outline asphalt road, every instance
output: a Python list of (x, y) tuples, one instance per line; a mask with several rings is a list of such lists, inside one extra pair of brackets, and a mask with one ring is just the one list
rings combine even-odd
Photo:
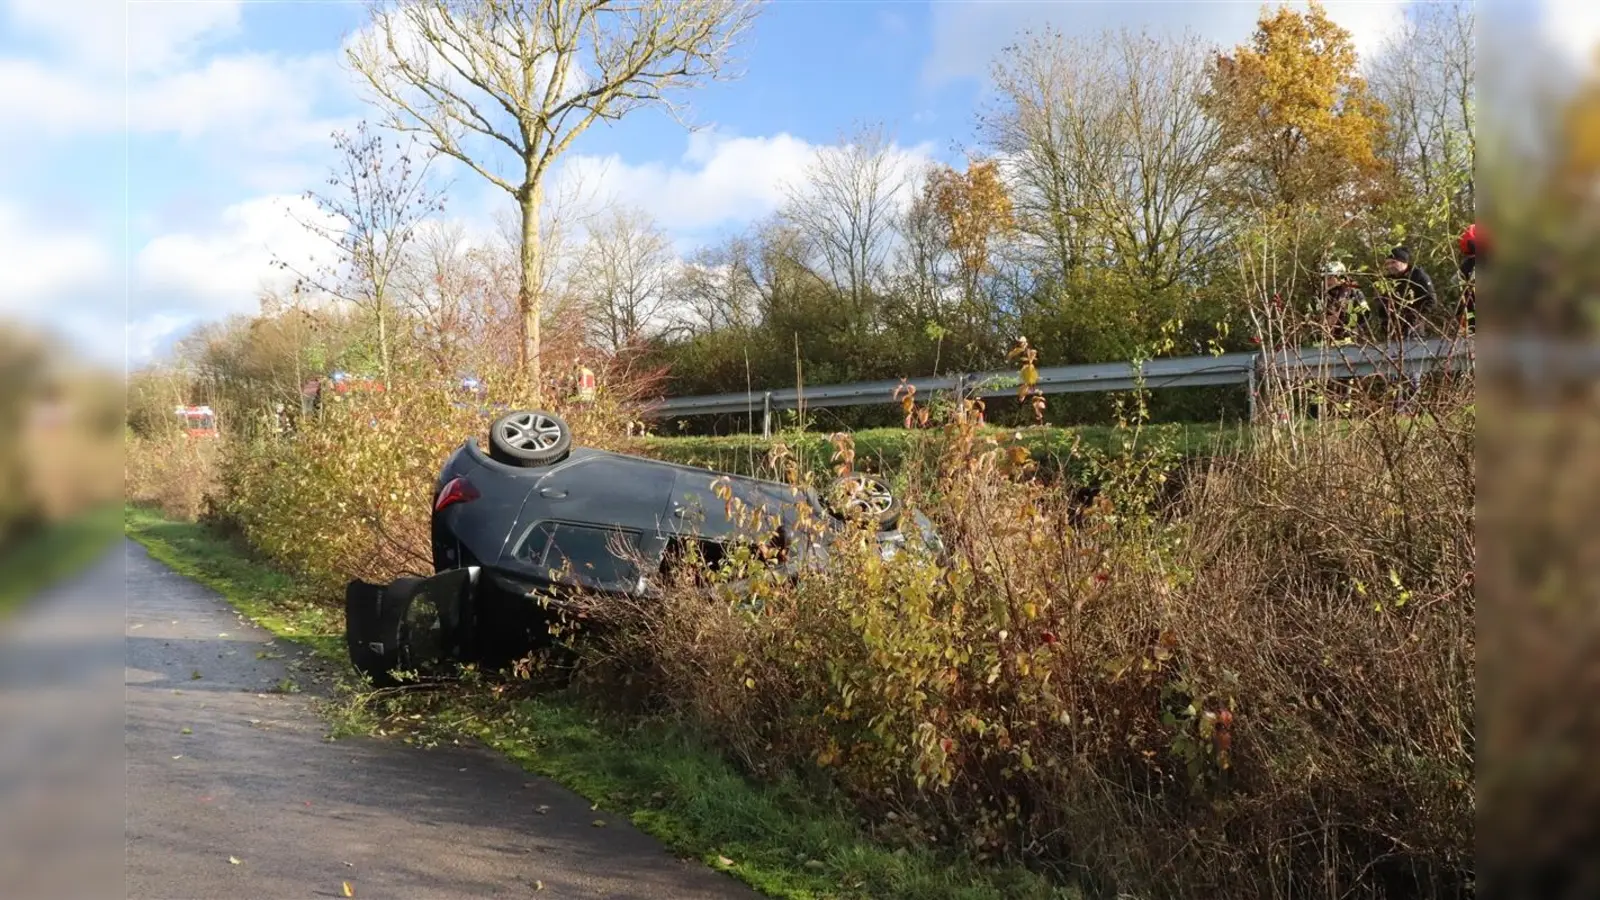
[(125, 543), (126, 897), (137, 898), (276, 898), (342, 896), (347, 881), (356, 897), (391, 898), (525, 896), (557, 897), (670, 898), (758, 896), (728, 876), (680, 859), (617, 816), (592, 811), (587, 801), (481, 747), (420, 749), (381, 739), (326, 740), (326, 728), (306, 695), (271, 691), (285, 679), (306, 680), (290, 667), (294, 650), (246, 622), (213, 592), (160, 566), (132, 541)]
[(39, 594), (0, 625), (0, 886), (0, 893), (10, 900), (55, 897), (103, 898), (122, 895), (123, 770), (123, 555), (120, 548), (77, 577)]

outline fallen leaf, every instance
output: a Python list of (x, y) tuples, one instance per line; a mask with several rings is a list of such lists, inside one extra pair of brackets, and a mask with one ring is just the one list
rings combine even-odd
[(343, 882), (342, 881), (343, 895), (348, 898), (354, 896), (353, 888), (349, 882), (347, 881)]
[(724, 867), (731, 867), (735, 865), (734, 861), (728, 857), (719, 855), (717, 858), (717, 865)]
[(241, 865), (243, 861), (233, 856), (228, 856), (228, 862), (233, 865)]
[(533, 887), (535, 891), (542, 891), (544, 887), (542, 880), (534, 880)]
[(549, 805), (539, 805), (535, 810), (538, 814), (543, 815), (547, 814), (549, 809)]
[(181, 734), (186, 735), (192, 735), (192, 729), (188, 727), (184, 727), (181, 731)]
[(599, 819), (597, 819), (592, 822), (592, 826), (597, 828), (601, 828), (606, 827), (606, 821)]
[(183, 758), (181, 753), (180, 755), (175, 755), (171, 757), (174, 760), (178, 760)]

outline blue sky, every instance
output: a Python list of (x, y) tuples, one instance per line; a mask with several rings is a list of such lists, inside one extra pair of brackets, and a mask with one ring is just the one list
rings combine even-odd
[[(0, 264), (14, 275), (0, 292), (0, 312), (60, 327), (101, 358), (121, 360), (124, 345), (136, 365), (198, 322), (253, 309), (272, 257), (304, 255), (311, 244), (284, 211), (296, 195), (316, 185), (331, 159), (330, 132), (371, 114), (340, 64), (340, 45), (366, 18), (360, 4), (328, 2), (0, 0), (0, 122), (0, 155)], [(770, 213), (817, 147), (834, 141), (857, 122), (883, 122), (908, 160), (956, 160), (975, 140), (975, 113), (986, 92), (989, 61), (1024, 28), (1049, 23), (1072, 35), (1125, 25), (1169, 31), (1191, 30), (1203, 40), (1230, 45), (1245, 40), (1262, 5), (1254, 2), (858, 2), (783, 0), (769, 4), (740, 51), (742, 79), (708, 85), (690, 94), (694, 135), (660, 112), (644, 111), (615, 126), (594, 128), (579, 139), (559, 178), (582, 172), (591, 196), (641, 206), (674, 235), (681, 250)], [(1401, 2), (1328, 3), (1364, 50), (1375, 47), (1402, 14)], [(485, 230), (506, 199), (458, 168), (448, 213)], [(1589, 5), (1561, 0), (1569, 24), (1600, 30)]]

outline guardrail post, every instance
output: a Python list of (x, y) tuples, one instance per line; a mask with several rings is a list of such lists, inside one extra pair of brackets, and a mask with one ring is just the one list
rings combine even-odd
[(766, 391), (763, 396), (763, 415), (762, 436), (763, 440), (770, 440), (771, 436), (771, 391)]

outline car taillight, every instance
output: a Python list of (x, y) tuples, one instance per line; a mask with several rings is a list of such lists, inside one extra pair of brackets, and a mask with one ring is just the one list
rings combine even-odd
[(479, 498), (479, 493), (465, 477), (456, 477), (446, 484), (439, 493), (435, 503), (434, 513), (438, 513), (447, 507), (456, 503), (469, 502)]

